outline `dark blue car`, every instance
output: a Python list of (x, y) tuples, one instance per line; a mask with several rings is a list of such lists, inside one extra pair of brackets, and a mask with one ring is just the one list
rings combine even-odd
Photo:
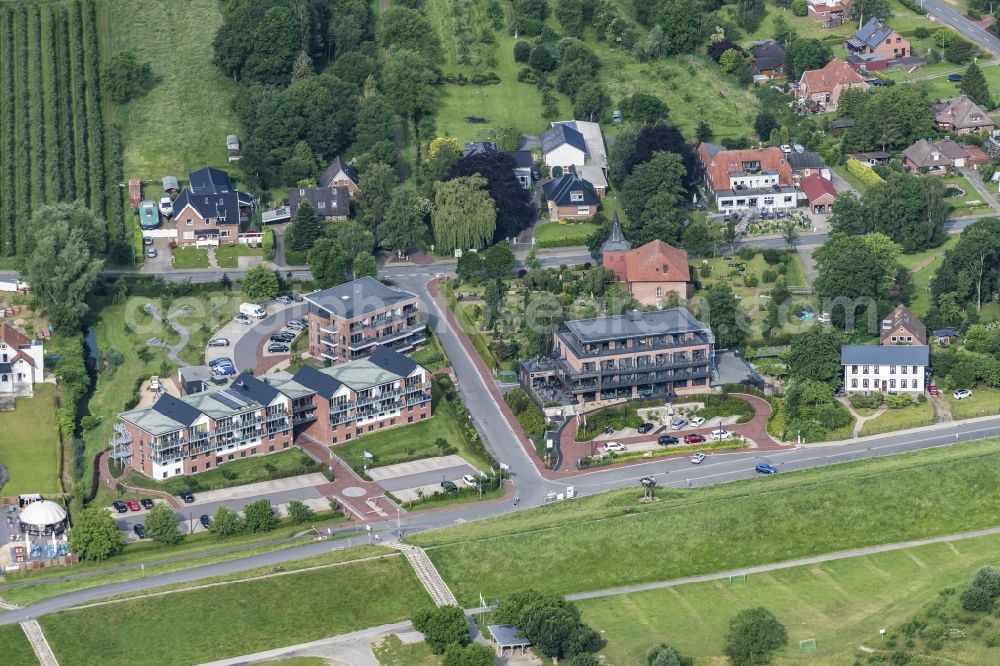
[(770, 464), (766, 463), (761, 463), (756, 465), (755, 470), (757, 473), (770, 475), (778, 473), (779, 470), (774, 466)]

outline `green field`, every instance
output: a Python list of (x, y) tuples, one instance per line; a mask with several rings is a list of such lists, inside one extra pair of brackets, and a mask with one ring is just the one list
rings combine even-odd
[(929, 425), (933, 423), (933, 408), (929, 400), (903, 409), (887, 409), (883, 414), (876, 418), (865, 422), (861, 430), (861, 436), (872, 435), (888, 432), (913, 428)]
[(0, 625), (0, 643), (3, 647), (3, 661), (8, 666), (37, 666), (38, 662), (33, 650), (19, 624)]
[(948, 198), (944, 200), (952, 206), (951, 217), (959, 217), (989, 212), (992, 208), (989, 204), (964, 176), (956, 174), (945, 177), (942, 181), (947, 189), (950, 184), (964, 191), (964, 195)]
[[(996, 535), (945, 544), (936, 544), (747, 576), (746, 582), (713, 581), (658, 590), (576, 602), (585, 621), (601, 633), (608, 643), (602, 652), (611, 666), (641, 663), (650, 648), (664, 642), (695, 658), (698, 664), (718, 663), (729, 619), (743, 608), (763, 606), (772, 611), (788, 630), (789, 644), (775, 659), (776, 664), (817, 663), (848, 666), (854, 663), (858, 645), (885, 649), (877, 629), (896, 626), (934, 598), (941, 589), (965, 583), (978, 566), (999, 563), (1000, 536)], [(942, 657), (953, 656), (960, 660), (931, 663), (989, 664), (988, 660), (962, 659), (957, 653), (964, 641), (946, 641), (948, 647)], [(798, 641), (816, 637), (817, 652), (798, 652)]]
[(212, 63), (212, 40), (222, 20), (220, 4), (214, 0), (145, 0), (139, 3), (128, 0), (107, 0), (110, 20), (110, 52), (130, 50), (142, 61), (150, 62), (159, 81), (149, 93), (116, 110), (123, 129), (125, 145), (125, 177), (159, 181), (165, 174), (185, 178), (188, 173), (207, 165), (224, 167), (227, 163), (225, 143), (227, 134), (238, 133), (239, 126), (228, 103), (238, 85), (224, 76)]
[(238, 258), (241, 256), (250, 256), (263, 257), (263, 249), (250, 247), (241, 243), (219, 246), (215, 251), (217, 262), (220, 268), (238, 268)]
[(382, 640), (372, 644), (372, 650), (380, 666), (439, 666), (440, 658), (433, 655), (427, 643), (422, 641), (404, 645), (397, 635), (391, 635)]
[(562, 224), (558, 222), (544, 222), (537, 225), (534, 231), (534, 237), (538, 247), (544, 248), (551, 247), (560, 247), (578, 245), (585, 245), (588, 237), (598, 228), (592, 223), (583, 222)]
[(208, 250), (201, 248), (186, 246), (173, 249), (172, 254), (172, 264), (173, 268), (180, 269), (209, 268)]
[(23, 493), (52, 493), (61, 492), (59, 480), (59, 445), (56, 409), (54, 403), (58, 390), (53, 384), (35, 384), (33, 398), (17, 398), (15, 411), (0, 412), (0, 462), (8, 468), (10, 481), (0, 489), (0, 496), (16, 496)]
[(972, 386), (973, 396), (959, 400), (955, 400), (952, 392), (948, 392), (945, 397), (950, 405), (952, 416), (956, 419), (961, 419), (1000, 414), (1000, 389), (990, 387), (983, 385)]
[(199, 663), (322, 638), (408, 618), (431, 603), (408, 563), (400, 557), (345, 564), (329, 568), (176, 593), (163, 597), (129, 600), (107, 606), (64, 612), (43, 617), (40, 622), (60, 663), (102, 666), (163, 666)]
[(652, 507), (638, 504), (639, 488), (583, 498), (578, 501), (413, 536), (411, 541), (424, 547), (460, 600), (472, 604), (481, 592), (488, 597), (501, 597), (515, 578), (520, 586), (567, 593), (680, 577), (864, 546), (994, 526), (1000, 498), (977, 489), (993, 487), (1000, 479), (1000, 440), (988, 440), (937, 450), (924, 451), (691, 490), (659, 489), (660, 501)]

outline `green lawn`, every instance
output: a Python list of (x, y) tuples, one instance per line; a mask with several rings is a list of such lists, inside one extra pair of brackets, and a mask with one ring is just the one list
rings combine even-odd
[(363, 471), (365, 463), (363, 452), (368, 451), (376, 456), (374, 460), (367, 461), (369, 466), (381, 466), (418, 459), (442, 455), (442, 449), (435, 443), (440, 439), (446, 440), (448, 446), (457, 448), (460, 455), (480, 470), (489, 470), (489, 464), (469, 448), (453, 409), (435, 389), (433, 400), (433, 416), (429, 419), (366, 435), (361, 438), (333, 446), (335, 454), (357, 471)]
[(990, 387), (983, 385), (972, 386), (973, 396), (959, 400), (955, 400), (951, 391), (946, 394), (946, 398), (950, 404), (952, 416), (956, 419), (961, 419), (991, 415), (997, 415), (1000, 411), (1000, 389)]
[(205, 248), (187, 247), (178, 247), (173, 250), (172, 266), (177, 269), (209, 268), (208, 252)]
[(888, 409), (880, 416), (865, 423), (862, 427), (861, 436), (871, 435), (929, 425), (933, 423), (933, 408), (929, 400), (921, 403), (917, 403), (910, 407), (899, 409)]
[[(131, 472), (126, 481), (127, 485), (164, 491), (175, 495), (185, 490), (213, 490), (319, 471), (324, 467), (318, 464), (303, 451), (297, 447), (275, 453), (235, 460), (224, 465), (192, 476), (175, 477), (160, 481), (154, 480), (136, 471)], [(197, 484), (192, 488), (189, 483)]]
[(0, 643), (3, 647), (3, 655), (4, 663), (8, 666), (37, 666), (38, 662), (33, 650), (19, 624), (0, 625)]
[(238, 257), (243, 256), (252, 256), (263, 257), (263, 248), (253, 248), (240, 243), (238, 244), (223, 245), (215, 250), (217, 262), (220, 268), (238, 268)]
[(346, 564), (341, 566), (197, 590), (178, 592), (168, 596), (125, 601), (110, 607), (98, 607), (44, 616), (40, 622), (60, 663), (85, 665), (162, 666), (198, 663), (246, 654), (407, 619), (430, 601), (406, 560), (398, 557)]
[[(776, 664), (818, 663), (851, 665), (858, 645), (885, 648), (877, 629), (899, 624), (936, 597), (943, 588), (964, 584), (979, 565), (996, 564), (1000, 536), (989, 536), (947, 544), (937, 544), (748, 576), (745, 582), (712, 581), (659, 590), (576, 602), (588, 624), (603, 634), (608, 643), (602, 653), (610, 665), (641, 664), (648, 650), (662, 641), (678, 649), (683, 655), (695, 657), (698, 664), (718, 663), (729, 619), (743, 608), (764, 606), (774, 613), (788, 631), (789, 645), (777, 654)], [(798, 641), (816, 637), (817, 652), (798, 652)], [(988, 664), (995, 654), (986, 661), (971, 659), (940, 663)], [(946, 655), (968, 641), (947, 641)]]
[(207, 165), (226, 167), (227, 163), (225, 144), (226, 135), (239, 131), (238, 123), (230, 107), (230, 100), (238, 85), (212, 65), (212, 40), (222, 20), (220, 4), (214, 0), (149, 0), (139, 3), (128, 0), (108, 0), (108, 13), (111, 23), (110, 52), (130, 50), (142, 61), (150, 62), (159, 82), (144, 96), (113, 110), (111, 119), (122, 124), (125, 149), (124, 177), (157, 180), (168, 174), (185, 179), (188, 173)]
[(588, 237), (597, 229), (596, 225), (584, 222), (561, 224), (557, 222), (547, 222), (538, 224), (535, 228), (534, 235), (538, 247), (560, 247), (578, 245), (585, 245)]
[(958, 235), (950, 235), (943, 245), (926, 251), (900, 257), (899, 263), (911, 271), (914, 290), (914, 295), (909, 308), (919, 317), (925, 316), (932, 305), (932, 299), (929, 284), (943, 261), (944, 253), (958, 242)]
[(380, 666), (437, 666), (440, 662), (440, 658), (433, 655), (428, 644), (423, 641), (404, 645), (397, 635), (390, 635), (384, 639), (372, 644), (372, 650)]
[[(515, 578), (521, 587), (568, 593), (692, 575), (876, 544), (995, 526), (1000, 497), (977, 489), (994, 487), (1000, 479), (1000, 439), (936, 449), (691, 490), (660, 489), (656, 506), (638, 504), (639, 489), (609, 493), (467, 525), (414, 535), (411, 541), (425, 547), (441, 573), (463, 603), (473, 603), (481, 592), (488, 598), (501, 597)], [(598, 566), (597, 562), (612, 562), (614, 566)]]
[(15, 411), (0, 412), (0, 462), (7, 467), (11, 480), (1, 488), (3, 496), (14, 496), (24, 493), (52, 493), (61, 491), (59, 479), (59, 444), (55, 400), (58, 390), (53, 384), (35, 384), (33, 398), (17, 398)]
[(944, 199), (953, 207), (951, 215), (955, 217), (975, 214), (989, 211), (990, 207), (979, 192), (972, 186), (964, 176), (956, 174), (944, 178), (945, 190), (951, 185), (965, 191), (964, 195)]

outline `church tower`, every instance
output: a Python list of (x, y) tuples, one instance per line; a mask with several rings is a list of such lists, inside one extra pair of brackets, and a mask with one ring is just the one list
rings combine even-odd
[(626, 255), (631, 249), (631, 245), (624, 237), (616, 210), (610, 235), (601, 247), (603, 267), (613, 271), (619, 281), (627, 282), (626, 261)]

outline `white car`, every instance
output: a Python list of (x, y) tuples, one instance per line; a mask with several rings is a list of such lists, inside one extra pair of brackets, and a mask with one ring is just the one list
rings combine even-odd
[(690, 461), (693, 464), (700, 464), (707, 456), (703, 453), (696, 453), (691, 456)]
[(710, 439), (718, 441), (728, 439), (732, 437), (732, 433), (724, 429), (720, 428), (713, 431), (709, 434)]
[(694, 417), (690, 419), (690, 425), (697, 428), (701, 426), (705, 423), (705, 419), (702, 417)]
[(670, 425), (673, 430), (679, 430), (683, 428), (689, 424), (688, 420), (684, 418), (678, 417), (673, 420)]
[(626, 447), (623, 444), (615, 442), (608, 442), (603, 448), (608, 452), (623, 452), (627, 451)]
[(822, 324), (828, 324), (832, 321), (830, 313), (826, 312), (823, 312), (818, 316), (817, 321)]
[(972, 396), (972, 391), (969, 389), (960, 389), (954, 392), (953, 396), (955, 400), (960, 400)]
[(478, 486), (476, 478), (469, 474), (467, 474), (462, 477), (463, 482), (468, 486), (474, 488)]

